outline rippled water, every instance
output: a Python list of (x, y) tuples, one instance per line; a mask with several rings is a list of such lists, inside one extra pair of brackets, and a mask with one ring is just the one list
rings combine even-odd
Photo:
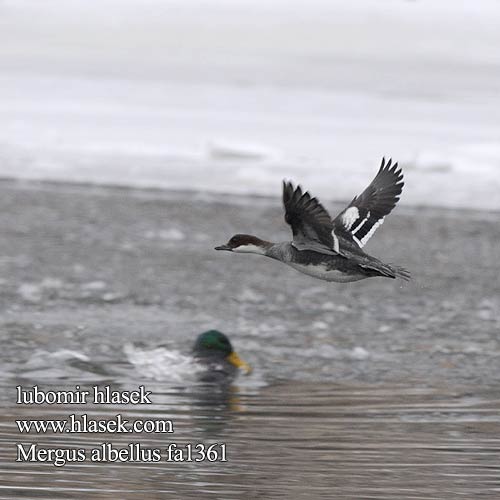
[[(153, 404), (136, 408), (113, 405), (102, 407), (85, 405), (84, 410), (96, 418), (111, 418), (119, 412), (127, 419), (169, 418), (173, 420), (175, 433), (169, 436), (145, 434), (103, 434), (42, 435), (30, 439), (44, 445), (92, 448), (103, 442), (112, 442), (115, 448), (125, 448), (129, 442), (138, 442), (144, 447), (165, 447), (172, 441), (181, 446), (190, 443), (227, 443), (227, 462), (103, 464), (87, 462), (56, 467), (50, 464), (19, 464), (14, 462), (14, 443), (22, 441), (13, 422), (17, 418), (61, 418), (69, 410), (53, 407), (23, 407), (7, 404), (1, 418), (0, 471), (0, 498), (172, 498), (225, 498), (497, 498), (500, 493), (500, 401), (497, 389), (483, 389), (479, 392), (456, 391), (449, 387), (419, 389), (401, 385), (357, 385), (274, 381), (263, 387), (253, 388), (247, 383), (215, 387), (192, 384), (185, 386), (146, 382), (147, 389), (154, 391)], [(74, 389), (67, 380), (55, 384), (43, 384), (44, 389)], [(123, 378), (113, 388), (132, 389), (138, 381)], [(2, 394), (14, 395), (13, 386), (2, 385)], [(83, 411), (81, 406), (70, 411)]]
[[(416, 279), (408, 284), (375, 279), (343, 286), (323, 283), (254, 256), (221, 255), (211, 249), (237, 230), (251, 230), (264, 236), (270, 233), (269, 223), (282, 230), (282, 211), (264, 199), (239, 200), (234, 204), (194, 194), (78, 188), (67, 186), (11, 185), (0, 185), (0, 285), (0, 498), (95, 499), (218, 498), (346, 498), (443, 499), (500, 498), (500, 400), (499, 396), (500, 314), (497, 241), (498, 237), (497, 213), (412, 210), (395, 213), (370, 245), (370, 251), (411, 269)], [(132, 441), (148, 447), (164, 448), (170, 443), (227, 443), (227, 462), (209, 463), (79, 463), (56, 467), (48, 463), (16, 463), (17, 442), (38, 442), (41, 446), (82, 447), (88, 450), (105, 441), (122, 448)], [(19, 434), (15, 419), (66, 418), (72, 411), (108, 419), (120, 412), (125, 419), (173, 419), (174, 435), (132, 434)], [(212, 327), (227, 332), (240, 356), (252, 364), (255, 371), (225, 386), (199, 386), (189, 368), (189, 353), (196, 335)], [(116, 389), (131, 390), (142, 384), (153, 393), (153, 405), (17, 406), (15, 388), (18, 384), (58, 390), (109, 384)], [(142, 345), (145, 355), (132, 357), (130, 345)]]

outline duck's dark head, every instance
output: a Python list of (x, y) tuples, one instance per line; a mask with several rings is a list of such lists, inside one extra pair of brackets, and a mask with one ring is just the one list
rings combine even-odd
[(222, 250), (240, 253), (255, 253), (263, 255), (265, 254), (267, 249), (272, 245), (270, 243), (252, 235), (244, 234), (236, 234), (229, 240), (227, 244), (215, 247), (215, 250)]
[(229, 363), (235, 367), (239, 368), (246, 372), (247, 374), (251, 372), (251, 367), (236, 354), (227, 336), (217, 330), (209, 330), (199, 335), (193, 348), (193, 352), (196, 358), (202, 361), (212, 362), (217, 361), (223, 362), (224, 361)]

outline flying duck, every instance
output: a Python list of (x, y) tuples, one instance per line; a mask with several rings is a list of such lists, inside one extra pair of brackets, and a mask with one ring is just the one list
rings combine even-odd
[(410, 280), (410, 273), (402, 267), (386, 264), (364, 252), (364, 246), (394, 207), (399, 199), (404, 184), (402, 170), (390, 158), (387, 163), (383, 157), (378, 173), (366, 189), (349, 204), (335, 219), (331, 218), (328, 212), (319, 201), (299, 186), (295, 187), (290, 181), (283, 181), (283, 201), (285, 212), (285, 222), (291, 226), (294, 240), (287, 242), (273, 243), (248, 234), (236, 234), (225, 244), (214, 249), (240, 253), (253, 253), (266, 256), (284, 263), (303, 273), (325, 281), (342, 282), (350, 282), (372, 277), (400, 278), (404, 280)]

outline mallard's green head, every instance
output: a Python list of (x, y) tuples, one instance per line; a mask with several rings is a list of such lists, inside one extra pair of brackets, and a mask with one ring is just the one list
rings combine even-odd
[(234, 350), (227, 336), (217, 330), (209, 330), (199, 335), (195, 343), (193, 350), (195, 356), (202, 359), (215, 360), (225, 360), (235, 367), (243, 369), (247, 374), (251, 372), (251, 367), (238, 356)]

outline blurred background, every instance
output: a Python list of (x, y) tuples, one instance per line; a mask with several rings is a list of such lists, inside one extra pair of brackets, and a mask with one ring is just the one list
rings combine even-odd
[[(360, 0), (0, 0), (0, 500), (19, 498), (136, 500), (140, 498), (227, 499), (267, 498), (414, 499), (500, 498), (500, 301), (499, 216), (500, 203), (500, 1)], [(291, 178), (321, 198), (333, 216), (368, 185), (384, 156), (392, 157), (403, 165), (405, 184), (400, 205), (368, 244), (367, 253), (408, 268), (415, 279), (409, 283), (377, 278), (343, 285), (316, 280), (271, 260), (213, 251), (236, 232), (248, 232), (276, 242), (290, 239), (280, 200), (282, 178)], [(74, 407), (15, 405), (15, 386), (60, 389), (109, 384), (117, 389), (134, 390), (141, 383), (154, 393), (153, 406), (89, 405), (77, 409), (105, 419), (121, 413), (127, 419), (173, 418), (176, 444), (227, 442), (228, 463), (79, 463), (56, 468), (49, 463), (15, 463), (15, 443), (27, 439), (46, 447), (91, 448), (106, 440), (121, 448), (134, 440), (146, 447), (166, 447), (160, 435), (53, 434), (20, 436), (15, 419), (65, 419)], [(214, 327), (227, 334), (239, 354), (254, 367), (253, 373), (217, 387), (200, 385), (191, 349), (198, 334)]]
[(495, 1), (421, 0), (417, 1), (257, 0), (103, 0), (97, 3), (83, 0), (1, 0), (0, 9), (0, 176), (279, 195), (281, 178), (290, 176), (324, 198), (347, 200), (364, 187), (378, 167), (382, 156), (392, 156), (404, 165), (407, 182), (402, 203), (499, 210), (500, 170), (500, 5)]

